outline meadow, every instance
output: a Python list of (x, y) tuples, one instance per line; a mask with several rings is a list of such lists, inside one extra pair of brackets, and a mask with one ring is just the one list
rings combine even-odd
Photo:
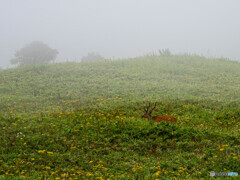
[[(74, 62), (25, 66), (0, 71), (0, 179), (159, 179), (211, 179), (210, 172), (240, 172), (240, 63), (221, 58), (216, 59), (193, 55), (173, 55), (168, 57), (150, 55), (141, 57), (112, 61), (90, 62), (78, 63)], [(176, 124), (167, 122), (155, 123), (150, 120), (141, 118), (144, 108), (149, 102), (158, 104), (152, 115), (171, 115), (179, 119)], [(240, 176), (228, 178), (236, 179)]]

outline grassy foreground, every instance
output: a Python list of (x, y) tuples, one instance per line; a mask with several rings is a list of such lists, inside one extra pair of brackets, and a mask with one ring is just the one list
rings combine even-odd
[[(31, 66), (0, 71), (0, 178), (13, 179), (175, 179), (211, 179), (210, 172), (240, 172), (240, 126), (240, 63), (221, 59), (209, 59), (198, 56), (173, 56), (167, 57), (147, 56), (138, 58), (124, 60), (86, 63), (67, 63)], [(178, 120), (178, 124), (164, 123), (157, 123), (141, 118), (143, 107), (149, 102), (157, 102), (158, 106), (152, 115), (165, 114), (176, 116)]]

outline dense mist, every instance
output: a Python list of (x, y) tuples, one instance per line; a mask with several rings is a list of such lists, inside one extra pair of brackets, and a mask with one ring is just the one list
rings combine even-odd
[(222, 56), (237, 60), (240, 60), (240, 21), (237, 20), (240, 16), (240, 1), (236, 0), (203, 0), (199, 1), (185, 0), (133, 0), (129, 1), (125, 0), (90, 0), (86, 1), (82, 0), (40, 0), (23, 0), (19, 1), (9, 0), (0, 0), (0, 66), (5, 67), (10, 66), (9, 60), (13, 58), (16, 51), (33, 41), (43, 41), (51, 47), (60, 51), (56, 61), (80, 61), (81, 57), (90, 52), (97, 52), (106, 58), (116, 58), (131, 57), (141, 55), (161, 49), (168, 48), (174, 53), (196, 53), (201, 55), (218, 57)]

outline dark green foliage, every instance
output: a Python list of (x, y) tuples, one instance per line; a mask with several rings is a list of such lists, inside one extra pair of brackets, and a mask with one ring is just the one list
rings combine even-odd
[(55, 60), (56, 57), (58, 53), (58, 51), (54, 49), (51, 49), (48, 45), (43, 43), (44, 42), (37, 41), (35, 41), (27, 45), (26, 46), (15, 53), (15, 58), (10, 61), (12, 65), (13, 64), (16, 64), (22, 66), (22, 65), (37, 64), (44, 63), (48, 63), (54, 60)]
[(83, 56), (81, 60), (81, 62), (90, 62), (99, 61), (103, 61), (104, 60), (104, 56), (103, 58), (100, 54), (92, 52), (93, 53), (88, 53), (88, 55), (87, 56)]

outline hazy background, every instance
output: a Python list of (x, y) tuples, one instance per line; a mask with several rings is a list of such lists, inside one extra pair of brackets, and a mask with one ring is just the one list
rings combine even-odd
[(14, 52), (29, 43), (36, 40), (42, 41), (51, 47), (60, 51), (56, 61), (80, 61), (81, 57), (85, 55), (89, 52), (97, 52), (107, 58), (113, 58), (132, 57), (145, 54), (159, 49), (168, 48), (174, 53), (182, 53), (186, 52), (218, 57), (222, 56), (237, 60), (240, 60), (240, 13), (239, 9), (240, 5), (240, 0), (0, 0), (0, 66), (6, 67), (9, 66), (9, 60), (14, 57)]

